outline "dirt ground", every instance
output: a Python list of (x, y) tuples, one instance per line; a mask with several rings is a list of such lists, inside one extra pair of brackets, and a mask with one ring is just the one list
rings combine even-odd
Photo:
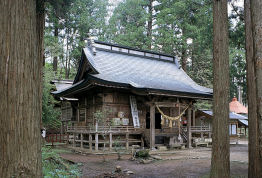
[[(154, 151), (152, 156), (156, 156), (162, 160), (155, 160), (147, 164), (140, 163), (136, 160), (134, 161), (130, 160), (131, 155), (122, 155), (122, 160), (118, 161), (117, 159), (117, 155), (107, 155), (106, 158), (107, 162), (103, 162), (103, 157), (100, 155), (89, 154), (85, 155), (73, 153), (71, 154), (61, 154), (62, 158), (78, 163), (82, 163), (82, 173), (83, 177), (104, 177), (100, 175), (102, 175), (105, 173), (111, 173), (115, 171), (116, 166), (121, 166), (122, 171), (123, 170), (127, 169), (135, 173), (128, 176), (128, 175), (122, 176), (125, 177), (157, 178), (161, 177), (165, 178), (172, 177), (185, 178), (204, 177), (208, 177), (210, 169), (211, 161), (211, 148), (194, 148), (190, 149), (180, 150), (175, 150), (162, 152)], [(247, 142), (244, 142), (237, 145), (235, 144), (231, 144), (230, 149), (231, 173), (232, 177), (247, 177), (248, 167), (248, 149)]]

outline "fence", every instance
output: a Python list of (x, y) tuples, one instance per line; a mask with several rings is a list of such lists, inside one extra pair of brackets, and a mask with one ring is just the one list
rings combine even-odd
[(55, 142), (58, 143), (56, 142), (62, 143), (66, 143), (69, 139), (69, 134), (47, 134), (45, 139), (47, 143), (52, 143), (52, 146)]

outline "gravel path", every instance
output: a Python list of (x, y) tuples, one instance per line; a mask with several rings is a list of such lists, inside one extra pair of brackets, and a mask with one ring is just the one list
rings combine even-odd
[[(107, 155), (106, 158), (107, 162), (103, 162), (103, 157), (100, 155), (95, 155), (91, 154), (87, 155), (75, 154), (61, 154), (62, 158), (78, 163), (83, 163), (82, 169), (83, 177), (95, 177), (103, 174), (104, 173), (110, 173), (115, 170), (115, 167), (119, 165), (123, 170), (127, 169), (132, 171), (135, 173), (124, 177), (140, 177), (157, 178), (161, 177), (166, 178), (171, 177), (186, 178), (203, 177), (207, 177), (210, 170), (211, 158), (211, 148), (192, 148), (194, 149), (176, 150), (165, 152), (157, 152), (153, 154), (161, 158), (163, 160), (156, 160), (148, 164), (142, 164), (137, 161), (133, 161), (129, 160), (130, 155), (122, 155), (122, 160), (118, 161), (117, 159), (117, 155)], [(247, 144), (237, 144), (239, 145), (232, 144), (230, 148), (231, 174), (235, 177), (247, 177), (248, 165), (248, 149)]]

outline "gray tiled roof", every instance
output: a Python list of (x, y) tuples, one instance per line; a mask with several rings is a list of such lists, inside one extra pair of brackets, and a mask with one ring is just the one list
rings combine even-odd
[[(93, 56), (94, 60), (92, 62), (99, 74), (91, 74), (95, 77), (104, 80), (113, 82), (129, 84), (136, 88), (143, 88), (165, 90), (194, 93), (199, 94), (208, 94), (213, 93), (211, 89), (203, 87), (195, 83), (183, 70), (178, 68), (178, 67), (175, 63), (162, 61), (160, 60), (144, 58), (139, 56), (134, 56), (123, 54), (105, 51), (97, 49), (97, 52), (95, 56)], [(84, 50), (85, 54), (88, 56), (92, 55), (90, 50), (86, 49), (88, 50)]]
[[(200, 95), (212, 98), (212, 89), (207, 88), (201, 86), (196, 83), (174, 62), (165, 60), (161, 60), (140, 55), (131, 55), (127, 53), (112, 51), (107, 49), (97, 48), (96, 51), (98, 52), (94, 55), (90, 48), (85, 48), (82, 53), (87, 57), (81, 60), (88, 60), (89, 65), (96, 71), (87, 75), (90, 77), (101, 81), (111, 82), (114, 84), (123, 84), (131, 87), (130, 88), (151, 90), (166, 91), (181, 93), (188, 93), (196, 95)], [(79, 83), (80, 79), (78, 79), (74, 82), (78, 82), (71, 87), (73, 88), (77, 85), (83, 85), (83, 81)], [(85, 80), (89, 80), (87, 76)], [(86, 85), (89, 83), (85, 81)]]

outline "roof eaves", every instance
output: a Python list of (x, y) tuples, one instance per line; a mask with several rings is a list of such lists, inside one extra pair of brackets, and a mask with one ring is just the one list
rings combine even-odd
[(213, 98), (213, 94), (205, 93), (207, 94), (193, 93), (188, 92), (172, 91), (168, 90), (154, 89), (148, 89), (149, 93), (149, 94), (156, 95), (161, 95), (177, 97), (188, 98), (199, 99), (208, 100), (212, 100)]
[(81, 89), (81, 87), (83, 87), (87, 82), (86, 80), (82, 80), (78, 82), (72, 85), (72, 86), (62, 90), (59, 90), (51, 93), (53, 94), (57, 97), (61, 97), (64, 96), (62, 97), (66, 96), (72, 92), (76, 90)]
[[(76, 76), (73, 82), (73, 84), (77, 83), (80, 79), (79, 77), (80, 77), (81, 70), (84, 63), (86, 61), (88, 65), (89, 65), (95, 75), (96, 74), (100, 73), (96, 70), (95, 66), (93, 66), (90, 62), (90, 60), (94, 60), (92, 55), (87, 56), (86, 51), (85, 53), (85, 49), (86, 48), (82, 49), (81, 59), (79, 65)], [(85, 70), (84, 68), (83, 70)]]
[(94, 84), (97, 85), (111, 87), (124, 88), (128, 88), (132, 90), (138, 90), (141, 92), (143, 92), (148, 95), (163, 95), (176, 96), (188, 98), (188, 97), (196, 99), (199, 99), (212, 100), (213, 96), (213, 94), (211, 93), (207, 93), (205, 94), (184, 92), (165, 90), (160, 89), (144, 88), (138, 88), (133, 86), (129, 84), (113, 82), (109, 81), (103, 80), (94, 76), (89, 75), (88, 78), (93, 81)]
[(64, 90), (61, 91), (51, 92), (57, 96), (66, 96), (81, 92), (91, 87), (92, 86), (99, 86), (117, 88), (130, 89), (131, 91), (140, 93), (142, 95), (162, 95), (176, 97), (192, 98), (197, 99), (212, 100), (214, 94), (210, 93), (193, 93), (176, 91), (164, 90), (160, 89), (146, 88), (141, 88), (135, 87), (129, 84), (116, 82), (108, 81), (101, 79), (89, 74), (85, 75), (85, 79), (79, 82)]

